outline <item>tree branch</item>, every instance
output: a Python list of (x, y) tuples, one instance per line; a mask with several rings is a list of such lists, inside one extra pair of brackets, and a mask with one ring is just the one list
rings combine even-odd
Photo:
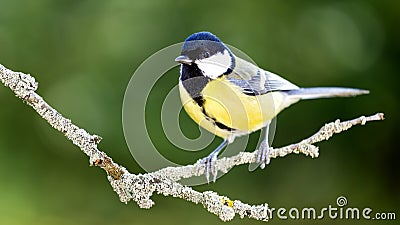
[[(107, 172), (109, 182), (122, 202), (126, 203), (131, 200), (135, 201), (141, 208), (149, 208), (155, 204), (150, 198), (155, 193), (180, 198), (197, 204), (201, 203), (206, 210), (218, 216), (223, 221), (232, 220), (237, 213), (241, 218), (246, 217), (267, 221), (270, 217), (268, 204), (258, 205), (249, 205), (237, 200), (232, 200), (215, 192), (210, 191), (200, 192), (176, 182), (180, 179), (203, 175), (206, 167), (199, 161), (192, 165), (164, 168), (155, 172), (144, 174), (131, 174), (122, 166), (117, 164), (105, 153), (96, 147), (101, 140), (99, 136), (90, 134), (64, 117), (47, 103), (42, 97), (35, 92), (39, 85), (31, 75), (12, 71), (0, 64), (0, 79), (3, 84), (8, 87), (20, 98), (30, 106), (55, 129), (61, 132), (89, 157), (90, 165), (100, 167)], [(383, 120), (383, 113), (379, 113), (367, 117), (363, 116), (349, 121), (341, 122), (339, 120), (325, 125), (315, 134), (299, 143), (270, 150), (269, 158), (283, 157), (291, 153), (310, 155), (312, 157), (318, 157), (318, 148), (314, 144), (328, 139), (334, 135), (359, 124), (363, 125), (367, 122)], [(256, 151), (254, 152), (242, 152), (235, 156), (227, 158), (218, 159), (215, 164), (220, 171), (225, 172), (237, 165), (252, 163), (256, 162)]]
[[(292, 153), (299, 154), (301, 153), (307, 156), (314, 158), (319, 157), (319, 148), (313, 144), (327, 140), (334, 135), (350, 129), (353, 125), (365, 125), (366, 122), (384, 120), (384, 113), (377, 113), (369, 117), (362, 116), (352, 120), (341, 122), (339, 120), (326, 124), (315, 134), (295, 144), (293, 144), (279, 148), (270, 148), (269, 158), (271, 159), (285, 156)], [(205, 172), (205, 168), (201, 158), (194, 165), (190, 165), (178, 167), (168, 167), (152, 173), (156, 174), (160, 174), (174, 181), (178, 181), (184, 178), (189, 178), (195, 176), (202, 176)], [(233, 167), (244, 164), (256, 163), (257, 155), (257, 149), (253, 152), (241, 152), (235, 156), (218, 159), (215, 164), (219, 171), (226, 173)]]

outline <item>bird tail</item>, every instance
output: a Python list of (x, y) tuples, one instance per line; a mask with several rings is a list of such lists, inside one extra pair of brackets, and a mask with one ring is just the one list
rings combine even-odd
[(369, 91), (367, 90), (351, 88), (337, 87), (316, 87), (312, 88), (303, 88), (287, 91), (286, 93), (291, 97), (303, 99), (311, 99), (324, 98), (345, 97), (351, 97), (364, 94), (369, 94)]

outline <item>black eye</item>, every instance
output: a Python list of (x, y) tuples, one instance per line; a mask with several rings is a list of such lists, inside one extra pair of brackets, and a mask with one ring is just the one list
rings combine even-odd
[(210, 57), (210, 53), (207, 51), (203, 53), (203, 57), (206, 58)]

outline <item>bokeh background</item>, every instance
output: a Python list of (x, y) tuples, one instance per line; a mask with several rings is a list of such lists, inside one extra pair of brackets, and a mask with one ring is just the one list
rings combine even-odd
[[(54, 107), (81, 127), (104, 138), (100, 145), (113, 159), (137, 174), (145, 172), (132, 157), (125, 142), (122, 127), (122, 105), (125, 89), (135, 69), (148, 57), (164, 47), (182, 41), (192, 33), (203, 30), (214, 32), (224, 41), (244, 51), (262, 67), (279, 74), (301, 86), (350, 86), (370, 89), (371, 95), (354, 98), (304, 101), (279, 114), (274, 146), (281, 146), (298, 141), (313, 133), (325, 122), (381, 112), (385, 112), (386, 120), (357, 127), (319, 144), (321, 151), (318, 160), (294, 154), (274, 161), (264, 170), (249, 172), (247, 166), (236, 167), (215, 183), (194, 187), (198, 190), (214, 190), (235, 199), (254, 204), (268, 203), (274, 207), (326, 207), (330, 204), (334, 206), (338, 196), (346, 196), (351, 207), (370, 207), (376, 212), (396, 212), (399, 218), (400, 189), (398, 133), (399, 115), (399, 43), (400, 3), (396, 1), (245, 1), (130, 1), (126, 0), (106, 1), (0, 0), (0, 63), (11, 69), (33, 74), (40, 83), (38, 92)], [(216, 216), (208, 213), (200, 206), (178, 199), (154, 195), (156, 205), (149, 210), (141, 209), (134, 203), (122, 204), (110, 187), (102, 170), (88, 167), (88, 159), (60, 133), (54, 130), (30, 108), (14, 97), (10, 90), (0, 86), (0, 224), (166, 224), (223, 224)], [(163, 77), (148, 99), (151, 109), (148, 114), (150, 133), (163, 155), (177, 163), (189, 164), (206, 155), (219, 143), (219, 138), (204, 151), (193, 153), (181, 151), (168, 142), (160, 129), (160, 111), (163, 98), (178, 81), (178, 68), (174, 68), (172, 75)], [(332, 224), (362, 224), (372, 222), (364, 220), (274, 220), (273, 224)], [(179, 120), (186, 135), (195, 138), (199, 133), (196, 125), (183, 112)], [(261, 222), (236, 217), (230, 224), (261, 224)], [(249, 150), (256, 148), (257, 132), (250, 136)], [(395, 224), (397, 221), (379, 221), (380, 224)]]

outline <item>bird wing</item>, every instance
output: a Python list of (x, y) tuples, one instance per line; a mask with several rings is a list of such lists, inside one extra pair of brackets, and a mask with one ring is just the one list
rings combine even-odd
[(299, 89), (299, 87), (290, 82), (283, 78), (275, 74), (268, 71), (262, 69), (236, 56), (235, 67), (231, 74), (226, 75), (226, 79), (242, 89), (243, 93), (250, 95), (261, 95), (269, 92), (278, 91), (285, 91)]

